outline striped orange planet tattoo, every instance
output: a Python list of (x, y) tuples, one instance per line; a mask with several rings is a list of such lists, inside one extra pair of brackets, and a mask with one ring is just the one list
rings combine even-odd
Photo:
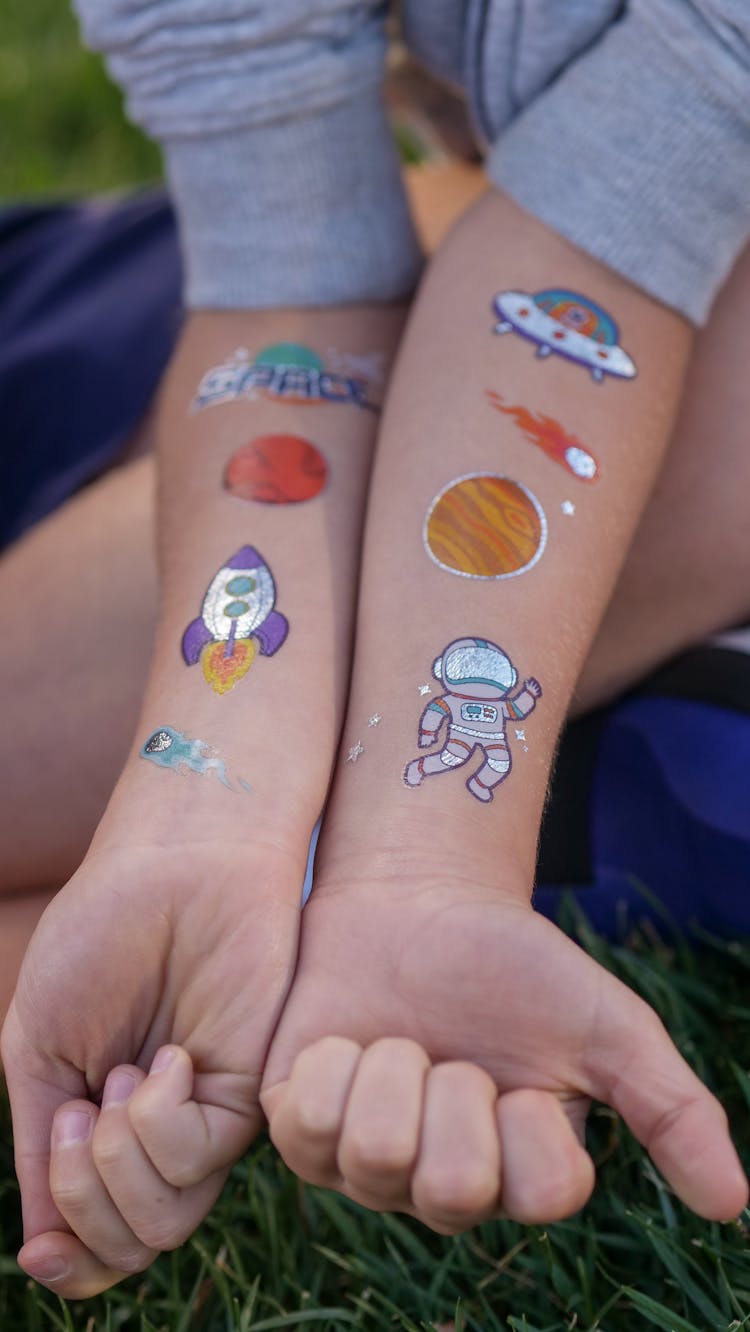
[(498, 579), (513, 577), (531, 569), (541, 557), (547, 541), (547, 520), (541, 505), (534, 494), (520, 483), (499, 475), (484, 473), (473, 473), (455, 479), (437, 495), (430, 506), (424, 523), (423, 540), (429, 557), (444, 570), (464, 577)]

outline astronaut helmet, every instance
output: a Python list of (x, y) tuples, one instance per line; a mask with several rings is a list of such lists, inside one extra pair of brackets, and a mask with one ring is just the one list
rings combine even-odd
[(502, 698), (516, 685), (518, 677), (512, 662), (499, 646), (482, 638), (466, 637), (451, 642), (433, 664), (433, 675), (443, 684), (447, 691), (474, 697), (487, 698)]

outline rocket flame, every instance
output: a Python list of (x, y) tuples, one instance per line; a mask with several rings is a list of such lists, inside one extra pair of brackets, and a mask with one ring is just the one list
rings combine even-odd
[(489, 390), (487, 396), (492, 406), (497, 410), (511, 417), (522, 432), (527, 441), (539, 447), (552, 459), (562, 465), (579, 480), (590, 482), (598, 479), (600, 469), (597, 461), (587, 448), (574, 436), (567, 433), (558, 421), (541, 413), (536, 414), (523, 407), (506, 404), (501, 395)]
[(228, 643), (224, 641), (213, 642), (204, 649), (201, 660), (204, 677), (216, 692), (221, 695), (229, 691), (249, 670), (257, 651), (255, 642), (252, 638), (235, 641), (228, 653)]

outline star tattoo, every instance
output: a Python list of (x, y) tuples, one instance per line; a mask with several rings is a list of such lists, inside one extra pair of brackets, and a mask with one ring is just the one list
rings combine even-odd
[(355, 763), (364, 751), (364, 747), (359, 740), (350, 748), (348, 752), (346, 761), (348, 762)]

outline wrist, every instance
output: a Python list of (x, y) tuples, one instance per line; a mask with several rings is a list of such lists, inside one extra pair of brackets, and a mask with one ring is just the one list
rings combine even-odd
[(83, 864), (115, 867), (115, 872), (97, 875), (102, 888), (119, 883), (119, 868), (153, 870), (160, 865), (172, 884), (184, 882), (192, 894), (198, 885), (213, 893), (220, 888), (222, 897), (235, 892), (271, 895), (296, 908), (300, 905), (314, 815), (299, 814), (293, 819), (280, 819), (252, 814), (252, 796), (236, 795), (236, 806), (229, 815), (213, 798), (199, 798), (185, 789), (189, 782), (174, 781), (175, 789), (162, 800), (155, 800), (151, 784), (137, 783), (133, 773), (126, 767), (97, 829)]
[(369, 810), (368, 819), (356, 818), (354, 809), (334, 796), (325, 817), (325, 834), (317, 867), (316, 894), (369, 892), (373, 883), (379, 884), (378, 890), (390, 903), (423, 891), (425, 885), (463, 897), (480, 893), (528, 905), (532, 896), (535, 865), (528, 860), (528, 839), (536, 845), (537, 829), (515, 828), (511, 838), (488, 830), (471, 812), (460, 820), (444, 809), (441, 813), (416, 811), (411, 800), (412, 792), (403, 793), (408, 805), (391, 802), (387, 809), (383, 803)]

